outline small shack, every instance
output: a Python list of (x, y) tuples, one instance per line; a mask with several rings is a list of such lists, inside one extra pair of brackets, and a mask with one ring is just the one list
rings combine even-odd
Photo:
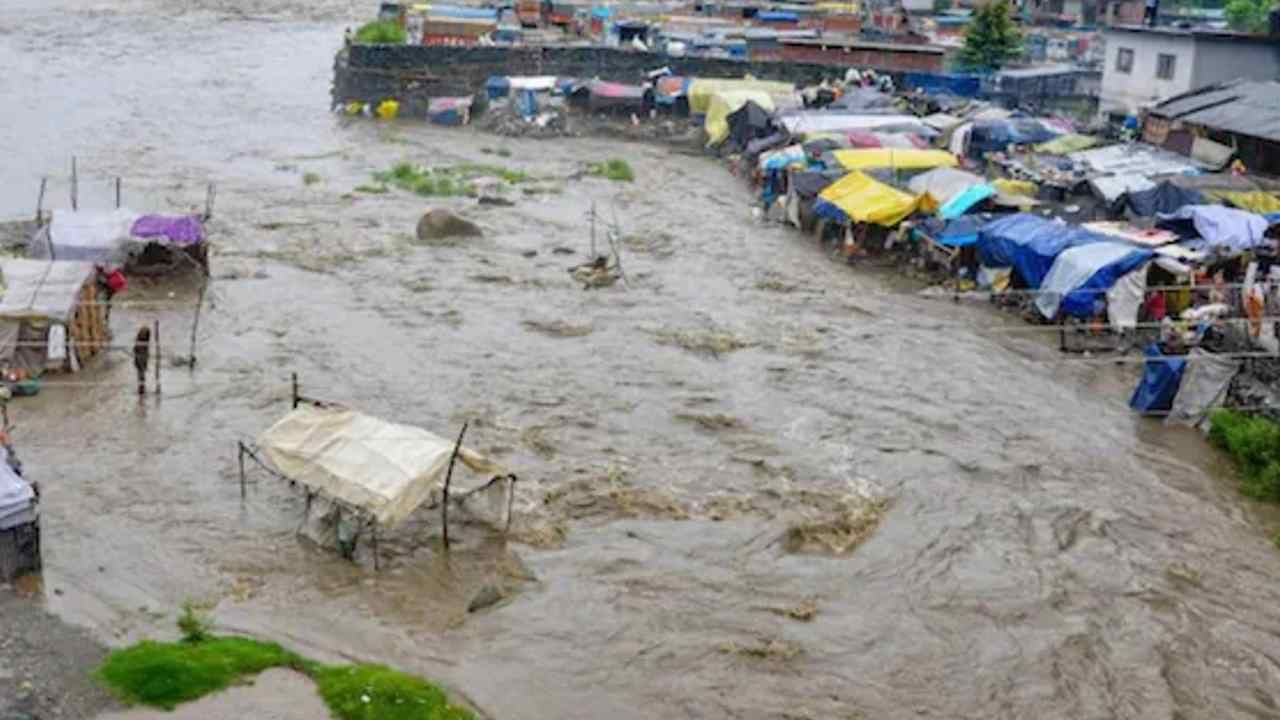
[(19, 575), (28, 572), (38, 572), (41, 568), (38, 498), (36, 488), (22, 477), (19, 464), (13, 458), (12, 452), (7, 445), (0, 445), (0, 583), (9, 582)]
[(193, 268), (208, 274), (208, 249), (205, 239), (204, 217), (196, 215), (168, 216), (136, 213), (123, 207), (108, 211), (54, 211), (47, 222), (41, 224), (28, 244), (28, 257), (39, 260), (80, 261), (123, 268), (127, 274), (153, 276)]
[[(361, 535), (369, 534), (376, 567), (378, 560), (378, 531), (398, 528), (421, 506), (441, 507), (445, 548), (449, 542), (448, 508), (480, 497), (482, 507), (467, 507), (473, 516), (505, 532), (509, 528), (516, 476), (474, 450), (441, 437), (419, 427), (390, 422), (336, 405), (298, 398), (294, 408), (262, 434), (254, 447), (240, 444), (240, 462), (242, 483), (245, 457), (253, 459), (277, 477), (302, 486), (306, 493), (307, 509), (304, 534), (323, 544), (333, 544), (344, 556), (353, 557)], [(452, 473), (455, 462), (470, 471), (473, 480), (453, 482)]]
[(11, 370), (20, 369), (33, 376), (48, 371), (76, 372), (108, 345), (110, 339), (107, 299), (99, 295), (94, 264), (82, 262), (56, 262), (22, 259), (0, 260), (0, 279), (4, 287), (0, 302), (0, 368)]

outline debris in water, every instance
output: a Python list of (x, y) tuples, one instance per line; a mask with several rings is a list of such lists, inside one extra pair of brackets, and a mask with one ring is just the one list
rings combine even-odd
[(743, 423), (736, 418), (725, 414), (676, 413), (675, 418), (681, 420), (693, 423), (709, 431), (717, 431), (739, 429), (743, 428)]
[(793, 606), (787, 607), (768, 607), (764, 609), (769, 612), (803, 622), (809, 622), (813, 620), (817, 613), (818, 608), (816, 602), (813, 598), (806, 598)]
[(477, 282), (493, 284), (510, 285), (515, 282), (510, 276), (501, 274), (489, 274), (481, 273), (468, 276), (468, 279)]
[(864, 498), (848, 498), (840, 510), (824, 517), (797, 522), (788, 527), (782, 539), (784, 550), (789, 553), (812, 553), (838, 555), (848, 554), (873, 534), (891, 505), (888, 499)]
[(557, 255), (574, 255), (575, 251), (571, 248), (562, 246), (558, 246), (553, 248), (551, 252)]
[(503, 589), (493, 584), (485, 584), (471, 600), (468, 605), (467, 612), (473, 613), (493, 606), (505, 599), (506, 595)]
[(542, 426), (536, 425), (525, 429), (520, 436), (521, 442), (527, 446), (537, 454), (542, 457), (548, 459), (553, 458), (557, 452), (557, 448), (545, 435), (548, 429), (547, 426)]
[(607, 257), (602, 255), (590, 262), (570, 268), (569, 273), (577, 282), (582, 283), (584, 289), (600, 288), (611, 286), (621, 278), (621, 271), (616, 263), (611, 265)]
[(775, 638), (760, 638), (754, 643), (747, 645), (741, 645), (732, 641), (721, 644), (718, 649), (722, 654), (733, 654), (757, 660), (790, 660), (802, 654), (803, 650), (798, 644)]
[(565, 338), (570, 337), (579, 337), (587, 335), (593, 332), (593, 327), (590, 323), (584, 324), (575, 324), (559, 320), (524, 320), (521, 325), (531, 330), (555, 337)]
[(690, 351), (716, 356), (749, 347), (753, 344), (726, 330), (684, 330), (662, 329), (656, 333), (658, 344), (674, 345)]
[(660, 489), (636, 487), (627, 480), (625, 470), (611, 465), (604, 478), (585, 478), (568, 482), (552, 489), (544, 495), (544, 505), (563, 508), (570, 519), (579, 519), (596, 516), (661, 518), (672, 520), (687, 520), (690, 516), (688, 508), (670, 492)]

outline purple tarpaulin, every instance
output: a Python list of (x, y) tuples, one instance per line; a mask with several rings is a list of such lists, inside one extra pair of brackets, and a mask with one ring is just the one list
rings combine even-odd
[(174, 216), (144, 215), (134, 222), (130, 235), (137, 238), (165, 238), (177, 245), (197, 245), (203, 243), (204, 239), (203, 225), (197, 216)]

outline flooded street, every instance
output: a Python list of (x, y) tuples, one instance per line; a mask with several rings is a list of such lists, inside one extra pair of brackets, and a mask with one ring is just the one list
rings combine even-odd
[[(554, 718), (1280, 718), (1280, 554), (1268, 539), (1280, 518), (1237, 497), (1230, 468), (1198, 435), (1136, 418), (1125, 405), (1137, 369), (1060, 357), (1055, 341), (989, 309), (922, 298), (881, 273), (829, 261), (809, 237), (751, 219), (749, 192), (716, 161), (610, 140), (521, 141), (410, 123), (351, 122), (327, 112), (333, 54), (345, 28), (376, 8), (359, 3), (223, 0), (23, 3), (0, 0), (1, 219), (32, 214), (41, 175), (52, 177), (46, 207), (66, 207), (70, 156), (80, 163), (82, 206), (106, 207), (119, 174), (129, 208), (162, 211), (203, 206), (206, 182), (216, 182), (212, 291), (200, 323), (197, 368), (164, 367), (162, 397), (137, 401), (125, 352), (11, 406), (17, 445), (30, 475), (42, 482), (46, 605), (112, 643), (170, 633), (174, 611), (186, 598), (212, 605), (221, 628), (255, 633), (319, 656), (371, 659), (437, 679), (498, 720)], [(460, 547), (442, 560), (437, 517), (426, 512), (388, 539), (382, 573), (299, 541), (300, 493), (259, 473), (242, 504), (234, 451), (288, 411), (290, 372), (298, 372), (305, 393), (450, 436), (469, 419), (468, 442), (519, 472), (516, 541), (504, 549), (477, 526), (459, 528)], [(512, 197), (515, 207), (351, 191), (399, 160), (430, 164), (498, 161), (560, 191)], [(118, 339), (159, 318), (166, 354), (187, 354), (195, 289), (136, 283), (111, 319)], [(587, 259), (590, 203), (622, 225), (626, 285), (584, 292), (564, 270)], [(420, 214), (438, 205), (462, 210), (486, 235), (451, 247), (422, 245), (413, 233)], [(843, 520), (867, 504), (886, 509), (881, 525), (857, 550), (841, 555)], [(620, 155), (633, 164), (636, 183), (573, 177), (587, 163)], [(467, 614), (476, 590), (498, 581), (510, 597), (493, 609)], [(798, 553), (790, 528), (817, 528)]]

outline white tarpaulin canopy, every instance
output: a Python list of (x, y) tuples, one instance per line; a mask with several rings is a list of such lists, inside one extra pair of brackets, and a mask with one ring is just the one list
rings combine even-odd
[(94, 276), (95, 270), (93, 264), (80, 262), (56, 262), (22, 259), (8, 259), (0, 262), (0, 273), (4, 285), (3, 294), (0, 298), (0, 319), (47, 319), (63, 323), (71, 321), (83, 285)]
[(32, 258), (43, 259), (120, 263), (123, 259), (126, 245), (130, 242), (131, 229), (139, 217), (139, 213), (126, 209), (116, 209), (108, 212), (79, 211), (55, 211), (50, 222), (33, 241), (29, 253)]
[[(263, 433), (257, 442), (270, 462), (282, 474), (324, 496), (370, 513), (384, 528), (398, 525), (442, 487), (455, 443), (417, 427), (388, 422), (345, 408), (302, 404)], [(484, 481), (510, 473), (465, 446), (458, 454), (458, 463), (483, 476)], [(460, 494), (483, 483), (474, 483), (470, 488), (459, 485)]]
[(791, 134), (796, 134), (848, 130), (874, 130), (878, 128), (896, 128), (931, 137), (935, 132), (914, 115), (855, 115), (832, 112), (814, 112), (810, 111), (779, 115), (777, 119)]

